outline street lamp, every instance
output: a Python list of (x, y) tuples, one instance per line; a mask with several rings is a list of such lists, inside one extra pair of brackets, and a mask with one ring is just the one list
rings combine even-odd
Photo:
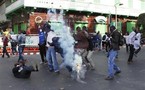
[(117, 3), (114, 5), (115, 9), (115, 25), (117, 29), (117, 7), (123, 5), (123, 3)]

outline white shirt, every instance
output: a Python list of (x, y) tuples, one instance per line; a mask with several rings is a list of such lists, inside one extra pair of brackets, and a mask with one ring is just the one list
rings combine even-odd
[(128, 38), (129, 44), (132, 44), (133, 46), (135, 39), (135, 35), (137, 34), (133, 31), (129, 34)]
[(56, 37), (56, 35), (53, 31), (49, 31), (47, 34), (46, 46), (49, 47), (50, 45), (49, 46), (48, 42), (51, 43), (52, 43), (53, 36), (54, 37)]
[(129, 45), (129, 35), (124, 35), (124, 37), (127, 45), (128, 43)]
[(140, 44), (141, 38), (141, 33), (137, 33), (135, 37), (136, 38), (134, 42), (134, 48), (137, 49), (142, 45)]

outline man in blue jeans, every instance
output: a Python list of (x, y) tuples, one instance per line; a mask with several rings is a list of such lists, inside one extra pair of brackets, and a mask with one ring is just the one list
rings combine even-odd
[(25, 46), (25, 41), (26, 39), (25, 32), (20, 30), (20, 34), (18, 36), (18, 51), (19, 55), (18, 62), (21, 60), (25, 61), (24, 60), (23, 53)]
[(59, 74), (59, 67), (56, 56), (56, 52), (54, 47), (52, 39), (57, 36), (56, 35), (54, 32), (55, 31), (50, 30), (50, 32), (49, 30), (47, 34), (46, 47), (47, 47), (46, 58), (48, 61), (49, 70), (52, 72), (53, 70), (54, 72)]
[(111, 37), (111, 43), (108, 59), (108, 76), (104, 79), (107, 80), (113, 80), (114, 79), (114, 75), (119, 74), (121, 72), (120, 68), (116, 65), (114, 61), (116, 57), (117, 53), (119, 49), (119, 39), (121, 36), (121, 34), (116, 30), (117, 29), (113, 26), (110, 27)]

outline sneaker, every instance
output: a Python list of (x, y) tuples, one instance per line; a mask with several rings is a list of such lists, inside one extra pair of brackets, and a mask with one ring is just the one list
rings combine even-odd
[(59, 74), (61, 73), (57, 70), (53, 72), (57, 73), (55, 74)]
[(113, 74), (115, 75), (119, 75), (117, 74), (121, 73), (121, 70), (117, 71)]
[(108, 76), (104, 79), (107, 80), (113, 80), (115, 78), (111, 76)]
[(44, 62), (40, 62), (40, 64), (44, 64)]
[(50, 73), (51, 72), (55, 71), (53, 69), (49, 69)]
[(48, 62), (46, 61), (44, 61), (45, 66)]

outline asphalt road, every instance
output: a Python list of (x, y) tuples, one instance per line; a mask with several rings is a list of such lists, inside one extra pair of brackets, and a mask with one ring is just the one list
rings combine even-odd
[[(117, 76), (115, 76), (115, 79), (111, 81), (107, 81), (103, 78), (105, 78), (107, 74), (107, 58), (105, 53), (103, 52), (105, 51), (95, 51), (95, 52), (92, 57), (95, 64), (95, 70), (93, 71), (87, 71), (85, 80), (84, 81), (88, 83), (84, 84), (83, 84), (71, 79), (70, 76), (70, 75), (66, 69), (65, 68), (61, 70), (60, 69), (60, 74), (58, 75), (52, 72), (49, 72), (47, 65), (40, 65), (39, 63), (39, 72), (34, 72), (32, 73), (30, 78), (28, 79), (18, 79), (14, 77), (12, 73), (12, 69), (14, 64), (17, 60), (18, 56), (8, 58), (4, 58), (4, 59), (0, 57), (0, 90), (145, 90), (145, 48), (144, 46), (140, 52), (139, 52), (138, 56), (133, 58), (134, 61), (135, 62), (129, 65), (127, 63), (128, 54), (125, 52), (125, 48), (121, 48), (121, 50), (119, 52), (119, 56), (118, 60), (116, 60), (117, 65), (121, 68), (121, 74)], [(40, 56), (38, 55), (27, 55), (24, 57), (28, 59), (28, 64), (30, 64), (35, 65), (35, 64), (40, 62)], [(58, 54), (58, 61), (61, 62), (61, 58)]]

